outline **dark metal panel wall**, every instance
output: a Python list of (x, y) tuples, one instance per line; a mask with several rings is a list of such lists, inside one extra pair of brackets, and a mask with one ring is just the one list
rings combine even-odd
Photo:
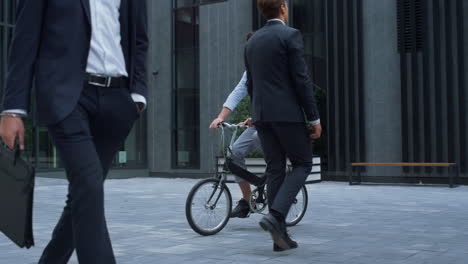
[[(459, 163), (462, 172), (466, 172), (466, 155), (467, 147), (465, 113), (466, 109), (464, 103), (465, 94), (464, 65), (464, 37), (462, 0), (421, 0), (405, 1), (401, 0), (399, 4), (399, 30), (405, 29), (402, 23), (412, 23), (413, 29), (419, 26), (423, 27), (421, 46), (415, 45), (405, 49), (409, 45), (403, 45), (402, 42), (410, 43), (418, 38), (418, 30), (414, 30), (412, 34), (405, 35), (401, 31), (400, 38), (402, 106), (402, 148), (404, 161), (413, 162), (454, 162)], [(404, 171), (408, 173), (423, 173), (427, 176), (442, 176), (445, 171), (428, 169), (424, 171), (417, 169)], [(401, 6), (403, 2), (409, 3), (407, 12), (411, 14), (406, 20)], [(422, 8), (423, 20), (418, 20), (417, 4)]]
[(362, 0), (326, 0), (327, 18), (327, 74), (328, 90), (327, 101), (328, 125), (326, 129), (328, 134), (328, 155), (324, 178), (333, 179), (337, 176), (343, 176), (349, 168), (349, 164), (354, 161), (366, 161), (365, 143), (363, 90), (364, 86), (363, 82), (362, 47)]

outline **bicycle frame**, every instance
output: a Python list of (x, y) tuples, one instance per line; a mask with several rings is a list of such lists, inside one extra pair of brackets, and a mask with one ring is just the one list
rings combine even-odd
[[(236, 125), (233, 125), (226, 122), (223, 122), (218, 126), (221, 130), (221, 142), (222, 155), (221, 157), (226, 161), (232, 154), (232, 145), (233, 145), (235, 141), (237, 136), (238, 130), (243, 124), (244, 123), (240, 123)], [(223, 182), (227, 182), (227, 179), (226, 174), (230, 172), (229, 171), (223, 170), (221, 173), (219, 170), (218, 163), (219, 156), (216, 156), (215, 161), (215, 178), (220, 179), (220, 181), (222, 177)], [(226, 141), (225, 136), (225, 127), (234, 129), (230, 141), (229, 145), (226, 150), (225, 141)]]
[[(232, 154), (232, 149), (231, 151), (232, 146), (235, 141), (239, 127), (243, 126), (243, 122), (236, 125), (228, 124), (230, 123), (223, 122), (219, 127), (221, 130), (221, 142), (223, 157), (226, 161)], [(227, 171), (219, 172), (218, 162), (216, 157), (216, 175), (215, 177), (219, 180), (218, 184), (208, 200), (207, 205), (209, 204), (215, 195), (217, 188), (222, 188), (216, 199), (215, 203), (210, 207), (216, 207), (216, 206), (224, 191), (224, 188), (227, 188), (225, 183), (227, 182)], [(225, 127), (234, 129), (227, 151), (225, 151)]]
[[(239, 175), (234, 162), (230, 160), (233, 155), (233, 145), (239, 133), (239, 129), (243, 124), (234, 125), (227, 123), (222, 123), (219, 127), (221, 130), (221, 139), (222, 155), (217, 155), (215, 161), (215, 173), (214, 178), (205, 179), (197, 183), (190, 192), (186, 202), (186, 216), (189, 224), (195, 232), (205, 236), (215, 234), (222, 230), (229, 220), (232, 208), (232, 197), (228, 184), (228, 175), (233, 173), (242, 178), (248, 178), (244, 175)], [(257, 184), (253, 181), (248, 181), (257, 187), (251, 193), (248, 202), (252, 213), (256, 213), (263, 214), (264, 210), (268, 208), (267, 195), (264, 181)], [(307, 191), (303, 186), (300, 193), (300, 203), (291, 208), (296, 208), (291, 215), (288, 225), (294, 225), (298, 223), (304, 215), (307, 208)], [(226, 166), (221, 169), (219, 162), (220, 158), (224, 158)], [(229, 128), (233, 135), (226, 138), (226, 132)], [(217, 216), (214, 222), (210, 220), (213, 215)], [(203, 199), (196, 199), (193, 197), (198, 197), (198, 192)], [(200, 213), (194, 215), (194, 211)]]
[[(223, 154), (225, 159), (229, 158), (232, 154), (232, 146), (234, 143), (236, 139), (239, 128), (243, 126), (245, 124), (241, 123), (240, 123), (236, 125), (230, 124), (226, 122), (222, 122), (220, 126), (221, 132), (221, 145), (222, 143)], [(230, 140), (229, 145), (226, 152), (226, 154), (224, 150), (226, 146), (225, 145), (225, 127), (233, 129), (233, 133)]]

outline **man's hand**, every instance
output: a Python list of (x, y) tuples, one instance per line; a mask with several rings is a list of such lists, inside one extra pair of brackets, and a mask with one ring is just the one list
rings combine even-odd
[(142, 111), (144, 107), (144, 104), (139, 102), (136, 103), (137, 113), (140, 114), (141, 114)]
[(253, 123), (252, 122), (252, 118), (249, 118), (245, 120), (243, 124), (244, 126), (249, 127), (254, 127)]
[(209, 128), (212, 130), (216, 130), (220, 124), (221, 123), (225, 121), (229, 116), (232, 111), (232, 110), (226, 107), (223, 107), (221, 111), (216, 119), (214, 119)]
[(25, 134), (24, 125), (22, 119), (19, 117), (3, 116), (0, 120), (0, 137), (3, 141), (10, 149), (14, 149), (15, 143), (16, 138), (20, 139), (19, 140), (20, 149), (23, 150), (25, 149), (24, 144), (24, 132)]
[(212, 130), (216, 130), (218, 127), (220, 123), (224, 122), (225, 121), (221, 118), (219, 117), (215, 119), (214, 119), (210, 125), (209, 129), (210, 128)]
[(319, 139), (321, 137), (322, 129), (322, 128), (320, 124), (316, 124), (311, 126), (310, 139)]

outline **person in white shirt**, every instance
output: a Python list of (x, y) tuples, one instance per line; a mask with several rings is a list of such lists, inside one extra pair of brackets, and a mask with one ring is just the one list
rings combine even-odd
[(80, 264), (116, 264), (105, 216), (104, 181), (115, 154), (122, 145), (146, 104), (146, 64), (148, 45), (146, 0), (17, 0), (17, 19), (10, 50), (9, 64), (3, 100), (1, 104), (0, 138), (10, 148), (14, 148), (17, 138), (20, 149), (24, 149), (24, 126), (21, 118), (29, 113), (32, 87), (35, 86), (34, 101), (35, 108), (34, 119), (36, 125), (47, 127), (52, 141), (60, 157), (60, 163), (65, 169), (68, 182), (68, 199), (60, 219), (53, 232), (52, 237), (39, 260), (39, 264), (67, 263), (75, 250)]
[[(234, 143), (231, 150), (232, 154), (231, 158), (234, 163), (242, 168), (246, 169), (245, 159), (246, 155), (254, 151), (261, 151), (261, 145), (255, 127), (249, 126), (239, 137)], [(248, 94), (246, 83), (247, 79), (246, 73), (244, 71), (242, 78), (238, 84), (230, 94), (223, 105), (223, 107), (217, 118), (213, 120), (209, 128), (213, 130), (217, 129), (219, 124), (225, 121), (238, 105)], [(236, 180), (242, 192), (242, 198), (239, 200), (237, 205), (231, 213), (231, 217), (246, 218), (250, 212), (250, 208), (247, 201), (250, 199), (251, 191), (250, 183), (244, 179), (236, 176)], [(247, 35), (247, 41), (254, 33), (253, 31)], [(249, 119), (245, 121), (248, 123)]]

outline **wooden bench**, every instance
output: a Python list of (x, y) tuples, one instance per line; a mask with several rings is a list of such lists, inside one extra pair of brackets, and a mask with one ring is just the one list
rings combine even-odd
[[(361, 170), (358, 168), (356, 173), (356, 168), (369, 167), (438, 167), (447, 168), (448, 172), (449, 182), (449, 187), (452, 188), (454, 187), (454, 176), (456, 179), (458, 185), (459, 179), (459, 172), (458, 167), (456, 163), (404, 163), (406, 162), (400, 163), (365, 163), (359, 162), (355, 163), (351, 163), (352, 171), (349, 176), (349, 185), (361, 184), (362, 182)], [(358, 182), (352, 181), (355, 173), (357, 174)]]

